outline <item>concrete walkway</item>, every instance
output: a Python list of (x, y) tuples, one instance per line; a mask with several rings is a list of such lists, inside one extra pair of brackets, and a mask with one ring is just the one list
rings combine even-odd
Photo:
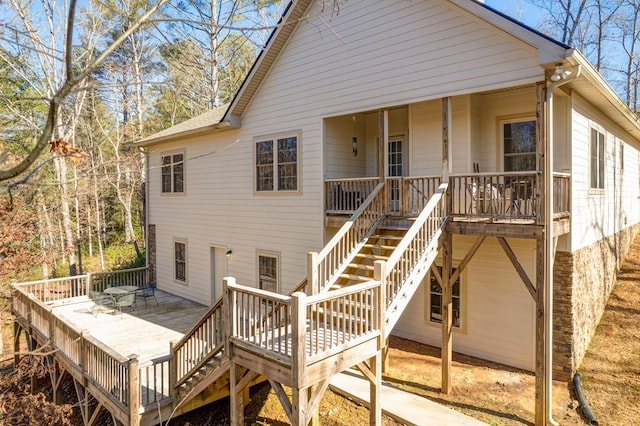
[[(403, 391), (383, 382), (381, 394), (382, 413), (406, 425), (427, 426), (486, 426), (487, 424), (417, 395)], [(331, 379), (330, 386), (332, 390), (364, 405), (369, 406), (369, 381), (358, 372), (351, 369), (335, 376)]]

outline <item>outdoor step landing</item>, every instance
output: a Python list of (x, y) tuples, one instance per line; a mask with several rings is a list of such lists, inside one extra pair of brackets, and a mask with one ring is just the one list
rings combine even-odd
[[(401, 390), (383, 382), (380, 398), (382, 406), (382, 413), (406, 425), (433, 426), (455, 425), (460, 426), (488, 426), (483, 422), (463, 414), (423, 397)], [(330, 387), (333, 391), (346, 396), (364, 405), (369, 407), (369, 393), (370, 385), (368, 380), (363, 377), (361, 373), (349, 370), (333, 376), (330, 382)]]

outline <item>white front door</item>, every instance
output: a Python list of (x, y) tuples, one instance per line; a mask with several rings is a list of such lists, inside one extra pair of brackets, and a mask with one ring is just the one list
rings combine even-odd
[[(395, 137), (390, 137), (387, 146), (387, 177), (400, 177), (404, 176), (405, 155), (404, 136), (393, 136)], [(400, 200), (401, 196), (400, 191), (400, 180), (389, 180), (390, 200), (390, 208), (392, 212), (400, 212)]]

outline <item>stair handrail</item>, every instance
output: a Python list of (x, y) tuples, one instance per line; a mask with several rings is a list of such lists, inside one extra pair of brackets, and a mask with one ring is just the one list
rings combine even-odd
[[(385, 270), (385, 275), (381, 281), (386, 283), (385, 293), (386, 297), (386, 311), (392, 313), (397, 311), (397, 304), (396, 297), (402, 292), (410, 298), (419, 285), (422, 278), (437, 256), (441, 236), (444, 234), (444, 229), (448, 220), (446, 209), (446, 194), (448, 187), (448, 183), (443, 182), (399, 243), (391, 255), (386, 261)], [(400, 313), (396, 315), (387, 315), (387, 323), (384, 334), (388, 335), (392, 330)]]
[(310, 252), (308, 258), (308, 279), (312, 294), (328, 291), (331, 285), (354, 257), (366, 238), (377, 226), (385, 216), (385, 184), (381, 181), (361, 205), (319, 253)]

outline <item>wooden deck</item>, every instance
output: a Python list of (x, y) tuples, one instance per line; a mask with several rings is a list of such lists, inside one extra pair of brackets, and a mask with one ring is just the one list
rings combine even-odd
[(159, 307), (150, 299), (146, 308), (143, 300), (138, 302), (137, 309), (130, 312), (125, 309), (122, 313), (101, 307), (92, 314), (95, 303), (86, 296), (82, 296), (49, 303), (54, 315), (78, 330), (85, 330), (92, 336), (118, 353), (128, 357), (135, 353), (140, 367), (151, 364), (152, 360), (169, 355), (170, 349), (169, 342), (180, 340), (207, 311), (208, 307), (156, 289), (156, 295)]

